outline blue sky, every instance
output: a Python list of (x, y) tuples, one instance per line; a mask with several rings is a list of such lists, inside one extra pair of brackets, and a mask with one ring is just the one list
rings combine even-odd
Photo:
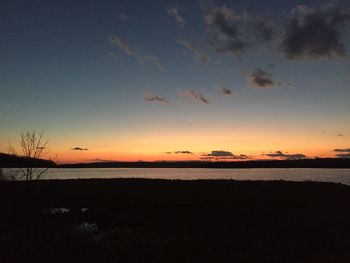
[[(350, 62), (348, 54), (349, 46), (349, 4), (345, 1), (195, 1), (2, 1), (0, 15), (1, 44), (0, 77), (0, 109), (1, 131), (0, 151), (6, 151), (6, 144), (15, 142), (20, 132), (26, 130), (45, 129), (54, 150), (60, 154), (63, 160), (88, 160), (95, 158), (133, 159), (145, 156), (150, 160), (170, 158), (161, 154), (168, 151), (189, 150), (197, 154), (194, 158), (199, 158), (204, 151), (221, 150), (262, 158), (262, 152), (291, 151), (309, 156), (323, 155), (331, 157), (335, 148), (348, 148), (350, 144), (349, 103)], [(313, 44), (306, 35), (315, 34), (314, 26), (325, 22), (320, 38), (324, 38), (324, 45)], [(256, 26), (260, 23), (272, 35), (270, 40), (264, 39)], [(69, 150), (76, 146), (89, 148), (88, 157)], [(296, 39), (288, 29), (293, 18), (298, 20)], [(242, 49), (222, 50), (239, 41), (245, 44)], [(204, 136), (216, 134), (207, 145)], [(335, 17), (342, 17), (342, 22), (328, 22)], [(154, 146), (139, 142), (143, 139), (152, 142)], [(310, 17), (310, 27), (304, 26)], [(231, 94), (224, 94), (223, 89), (229, 90)], [(225, 143), (231, 135), (230, 145)]]

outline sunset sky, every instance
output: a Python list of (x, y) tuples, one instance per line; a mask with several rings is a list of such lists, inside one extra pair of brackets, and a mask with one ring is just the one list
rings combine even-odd
[(27, 130), (45, 130), (45, 135), (49, 140), (49, 150), (58, 156), (60, 162), (86, 162), (110, 160), (136, 161), (177, 160), (236, 160), (259, 159), (296, 159), (308, 157), (350, 157), (350, 1), (285, 1), (281, 0), (251, 1), (244, 0), (236, 1), (134, 1), (130, 0), (106, 1), (79, 0), (39, 1), (0, 0), (0, 152), (7, 152), (8, 143), (17, 145), (20, 133)]

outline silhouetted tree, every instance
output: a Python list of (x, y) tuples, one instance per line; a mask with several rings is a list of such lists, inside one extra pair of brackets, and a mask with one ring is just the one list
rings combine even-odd
[[(27, 158), (36, 159), (45, 159), (52, 161), (57, 158), (49, 156), (49, 152), (47, 150), (48, 140), (44, 139), (44, 131), (39, 132), (33, 131), (28, 131), (24, 133), (21, 133), (20, 144), (22, 155)], [(44, 173), (48, 171), (49, 167), (29, 167), (25, 168), (19, 168), (19, 177), (23, 177), (27, 181), (35, 180), (40, 179)], [(15, 155), (19, 155), (11, 143), (9, 146), (9, 152)]]

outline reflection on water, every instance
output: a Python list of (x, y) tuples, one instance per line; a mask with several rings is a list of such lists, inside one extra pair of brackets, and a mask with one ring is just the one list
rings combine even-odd
[(265, 168), (259, 169), (213, 169), (191, 168), (73, 168), (57, 168), (55, 169), (50, 169), (43, 179), (57, 179), (112, 178), (145, 178), (168, 179), (179, 179), (183, 180), (204, 179), (224, 179), (247, 180), (280, 180), (303, 181), (311, 181), (334, 182), (346, 184), (350, 185), (350, 169), (276, 169), (278, 168), (270, 169)]

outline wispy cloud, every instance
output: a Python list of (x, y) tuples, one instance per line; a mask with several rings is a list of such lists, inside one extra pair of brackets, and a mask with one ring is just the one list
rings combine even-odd
[(172, 8), (171, 8), (166, 11), (168, 15), (174, 17), (179, 27), (183, 27), (186, 21), (184, 17), (180, 14), (180, 12), (179, 8), (175, 7), (174, 7)]
[(337, 153), (336, 156), (336, 157), (341, 158), (350, 158), (350, 148), (346, 148), (348, 149), (336, 149), (333, 151)]
[(180, 94), (181, 95), (185, 97), (187, 97), (193, 99), (199, 100), (204, 103), (206, 104), (210, 104), (210, 102), (200, 93), (196, 91), (192, 90), (184, 90), (186, 91), (181, 91)]
[(125, 40), (119, 37), (115, 36), (111, 36), (110, 38), (109, 36), (109, 41), (114, 45), (121, 49), (122, 52), (127, 55), (134, 58), (139, 64), (149, 64), (154, 66), (163, 71), (165, 70), (165, 68), (159, 60), (159, 59), (152, 55), (151, 54), (143, 53), (138, 50)]
[(137, 57), (137, 52), (135, 48), (130, 45), (127, 41), (116, 36), (111, 36), (109, 39), (112, 44), (118, 46), (126, 55), (133, 56)]
[(266, 156), (273, 158), (283, 159), (288, 160), (295, 160), (304, 159), (307, 157), (303, 154), (292, 154), (284, 153), (281, 151), (276, 151), (275, 153), (263, 154)]
[(175, 154), (188, 154), (192, 155), (193, 153), (193, 152), (186, 150), (182, 150), (184, 151), (174, 151)]
[(170, 102), (166, 98), (158, 96), (159, 95), (145, 94), (144, 96), (144, 100), (148, 102), (157, 102), (165, 104), (169, 104)]
[(177, 40), (177, 44), (178, 43), (185, 48), (191, 52), (196, 60), (201, 63), (205, 64), (208, 63), (208, 57), (206, 53), (195, 46), (191, 43), (187, 41), (183, 40)]
[(128, 20), (128, 16), (126, 14), (122, 13), (121, 12), (118, 16), (118, 18), (120, 21), (124, 21)]
[(76, 151), (86, 151), (89, 149), (85, 148), (79, 147), (73, 147), (75, 148), (71, 148), (71, 150)]

